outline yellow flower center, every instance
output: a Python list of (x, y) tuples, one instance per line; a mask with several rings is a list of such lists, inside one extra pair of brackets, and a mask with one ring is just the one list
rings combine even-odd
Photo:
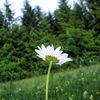
[(57, 57), (49, 55), (48, 55), (45, 57), (46, 61), (51, 61), (55, 63), (58, 63), (59, 61), (57, 58)]

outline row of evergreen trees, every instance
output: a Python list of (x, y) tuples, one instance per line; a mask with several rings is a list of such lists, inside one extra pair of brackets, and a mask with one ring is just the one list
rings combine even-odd
[[(100, 20), (100, 1), (98, 0), (80, 0), (80, 3), (75, 3), (73, 8), (72, 8), (68, 6), (68, 2), (65, 0), (59, 0), (58, 10), (57, 8), (53, 13), (47, 12), (49, 13), (42, 12), (40, 7), (38, 6), (34, 7), (34, 8), (29, 4), (28, 0), (25, 0), (23, 9), (22, 10), (23, 16), (18, 16), (20, 17), (16, 18), (14, 16), (15, 13), (10, 9), (11, 4), (6, 0), (4, 4), (5, 8), (5, 10), (0, 9), (0, 81), (4, 81), (11, 80), (20, 79), (33, 76), (34, 75), (43, 74), (47, 72), (47, 64), (46, 64), (37, 57), (36, 58), (36, 54), (34, 51), (37, 46), (43, 44), (47, 45), (54, 44), (56, 48), (58, 46), (62, 46), (63, 51), (66, 52), (72, 57), (73, 61), (63, 65), (63, 67), (60, 67), (54, 66), (52, 70), (53, 71), (59, 70), (59, 68), (63, 69), (67, 66), (73, 66), (71, 67), (87, 65), (96, 63), (100, 60), (99, 56), (100, 52), (100, 45), (99, 47), (100, 41), (100, 34), (99, 36), (100, 30), (100, 24), (99, 26)], [(17, 23), (20, 22), (20, 24)]]
[[(68, 5), (66, 0), (59, 0), (58, 10), (57, 8), (52, 15), (50, 12), (46, 13), (45, 12), (41, 12), (41, 8), (38, 6), (37, 5), (34, 9), (29, 3), (28, 0), (25, 0), (24, 4), (24, 8), (22, 10), (23, 16), (20, 16), (17, 18), (14, 18), (14, 14), (15, 14), (10, 8), (11, 4), (6, 0), (5, 4), (4, 2), (5, 10), (5, 11), (1, 9), (0, 10), (0, 28), (4, 27), (5, 26), (7, 27), (11, 25), (15, 22), (19, 20), (22, 26), (23, 25), (25, 27), (28, 32), (33, 28), (37, 30), (47, 30), (51, 33), (53, 33), (57, 34), (58, 31), (58, 33), (62, 33), (66, 27), (68, 27), (81, 28), (86, 30), (93, 29), (96, 33), (97, 35), (100, 31), (100, 24), (99, 26), (100, 20), (100, 6), (99, 8), (100, 1), (98, 0), (80, 0), (80, 4), (76, 3), (75, 2), (74, 7), (72, 10)], [(22, 19), (20, 21), (19, 17)], [(50, 29), (51, 27), (51, 31)], [(45, 26), (47, 27), (44, 27)], [(60, 28), (62, 29), (59, 29)]]

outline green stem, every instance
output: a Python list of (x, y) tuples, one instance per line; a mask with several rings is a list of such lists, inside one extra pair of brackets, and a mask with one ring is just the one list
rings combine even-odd
[(50, 72), (52, 65), (52, 61), (50, 61), (48, 72), (47, 76), (46, 85), (46, 95), (45, 100), (48, 100), (48, 92), (49, 80)]

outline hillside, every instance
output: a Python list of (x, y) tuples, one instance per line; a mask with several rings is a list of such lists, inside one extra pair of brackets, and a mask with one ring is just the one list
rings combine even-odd
[[(62, 72), (54, 73), (56, 74), (51, 74), (50, 79), (49, 92), (49, 96), (50, 100), (100, 100), (100, 85), (99, 87), (100, 81), (100, 64), (96, 64), (98, 65), (94, 65), (77, 69), (67, 70)], [(4, 100), (44, 100), (45, 96), (45, 83), (46, 77), (45, 75), (43, 76), (36, 77), (34, 78), (26, 79), (18, 81), (4, 83), (0, 83), (0, 98)]]

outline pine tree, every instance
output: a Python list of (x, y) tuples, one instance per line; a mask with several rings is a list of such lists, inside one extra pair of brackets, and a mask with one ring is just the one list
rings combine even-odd
[(2, 28), (4, 23), (4, 16), (1, 10), (0, 13), (0, 28)]
[(70, 12), (69, 26), (71, 27), (78, 28), (83, 28), (84, 27), (83, 20), (83, 13), (81, 5), (77, 3), (76, 4), (75, 2), (74, 7)]
[(41, 11), (41, 8), (38, 6), (36, 6), (33, 10), (34, 15), (33, 18), (32, 24), (33, 28), (37, 29), (35, 30), (40, 30), (40, 29), (42, 25), (42, 21), (44, 16)]
[(49, 12), (47, 17), (49, 26), (50, 26), (49, 31), (49, 33), (56, 34), (60, 34), (61, 32), (60, 26), (59, 25), (57, 21), (53, 15), (54, 14), (52, 14)]
[(11, 4), (9, 4), (8, 0), (6, 0), (4, 5), (5, 7), (5, 24), (9, 26), (11, 26), (13, 24), (14, 18), (15, 17), (13, 17), (15, 13), (13, 13), (13, 12), (10, 8)]
[(24, 5), (24, 9), (22, 10), (23, 14), (22, 21), (22, 25), (25, 26), (26, 31), (30, 32), (29, 31), (31, 30), (32, 26), (33, 15), (33, 11), (31, 6), (27, 0), (26, 0)]
[(88, 8), (88, 12), (89, 14), (87, 16), (88, 20), (89, 18), (90, 24), (90, 28), (95, 30), (97, 32), (95, 33), (100, 33), (100, 0), (85, 0), (86, 4)]
[(60, 0), (59, 3), (58, 9), (54, 12), (55, 17), (59, 24), (63, 29), (65, 28), (69, 20), (69, 15), (70, 9), (68, 5), (67, 4), (66, 0)]

